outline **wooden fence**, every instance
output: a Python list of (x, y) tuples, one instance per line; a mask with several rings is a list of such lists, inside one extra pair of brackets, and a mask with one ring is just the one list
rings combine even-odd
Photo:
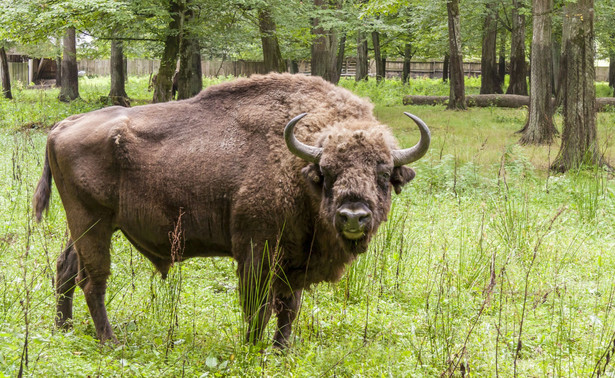
[[(237, 76), (248, 76), (255, 73), (266, 73), (263, 62), (243, 61), (202, 61), (203, 75), (208, 76), (232, 75)], [(160, 65), (159, 60), (143, 59), (128, 59), (127, 64), (127, 72), (129, 76), (146, 76), (155, 74), (158, 70)], [(424, 62), (415, 61), (411, 63), (411, 77), (419, 77), (442, 78), (443, 62), (439, 61), (428, 61)], [(83, 59), (78, 62), (78, 71), (84, 71), (86, 75), (105, 76), (110, 75), (110, 64), (108, 59)], [(20, 81), (24, 84), (28, 83), (28, 62), (9, 62), (9, 72), (12, 82)], [(403, 61), (386, 61), (386, 77), (400, 77), (403, 69)], [(345, 60), (342, 66), (342, 76), (353, 77), (356, 71), (356, 60), (351, 58)], [(480, 76), (481, 68), (480, 62), (464, 62), (464, 71), (467, 76)], [(608, 67), (598, 66), (596, 70), (596, 81), (608, 81)], [(302, 61), (298, 63), (299, 72), (310, 73), (310, 61)], [(372, 77), (375, 73), (375, 63), (370, 60), (369, 72)]]
[[(29, 84), (28, 83), (28, 74), (29, 70), (27, 62), (8, 62), (9, 74), (11, 82), (12, 83), (19, 81), (25, 85)], [(0, 74), (2, 74), (2, 69), (0, 65)]]
[[(239, 76), (247, 76), (257, 73), (266, 73), (263, 62), (248, 61), (202, 61), (202, 71), (204, 76), (224, 76), (228, 75)], [(430, 61), (424, 62), (412, 61), (410, 69), (411, 77), (420, 77), (441, 78), (443, 70), (443, 61)], [(134, 75), (139, 76), (156, 74), (160, 65), (159, 60), (137, 59), (129, 59), (127, 63), (127, 72), (129, 76)], [(78, 71), (84, 71), (86, 75), (103, 76), (110, 75), (110, 64), (108, 59), (84, 59), (78, 62)], [(386, 61), (386, 77), (400, 77), (403, 69), (403, 61)], [(356, 59), (350, 58), (345, 60), (342, 66), (342, 76), (354, 76), (356, 71)], [(464, 72), (469, 76), (480, 76), (480, 62), (464, 62)], [(298, 63), (299, 73), (310, 73), (310, 61), (302, 61)], [(375, 62), (370, 60), (369, 71), (370, 76), (375, 76)]]

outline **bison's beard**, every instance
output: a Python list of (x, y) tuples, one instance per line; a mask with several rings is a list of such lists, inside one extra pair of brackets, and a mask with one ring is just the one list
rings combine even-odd
[(353, 255), (357, 255), (366, 252), (368, 248), (369, 242), (371, 238), (371, 234), (366, 234), (362, 237), (358, 239), (354, 239), (352, 240), (345, 237), (341, 233), (337, 235), (344, 248), (344, 250)]

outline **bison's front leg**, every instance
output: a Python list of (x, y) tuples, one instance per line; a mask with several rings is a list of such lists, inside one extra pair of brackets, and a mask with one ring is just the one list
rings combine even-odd
[(270, 318), (272, 312), (271, 305), (271, 274), (268, 273), (269, 269), (259, 262), (257, 264), (251, 261), (239, 265), (238, 269), (239, 275), (239, 289), (240, 301), (248, 327), (245, 340), (249, 343), (255, 344), (262, 339), (263, 332)]
[(301, 303), (302, 290), (297, 290), (287, 297), (277, 297), (275, 301), (275, 308), (277, 315), (277, 329), (274, 336), (274, 348), (283, 349), (289, 345), (292, 328), (292, 324), (296, 317)]

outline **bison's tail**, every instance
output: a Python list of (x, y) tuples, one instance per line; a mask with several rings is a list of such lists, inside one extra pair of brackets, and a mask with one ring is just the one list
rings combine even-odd
[(42, 176), (39, 181), (33, 198), (33, 207), (37, 222), (40, 222), (42, 218), (42, 214), (44, 210), (48, 210), (51, 194), (51, 190), (52, 176), (49, 163), (48, 155), (47, 150), (45, 154), (45, 159), (43, 171)]

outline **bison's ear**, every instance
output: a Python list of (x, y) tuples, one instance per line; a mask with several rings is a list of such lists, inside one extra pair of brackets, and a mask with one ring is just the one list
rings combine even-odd
[(302, 172), (309, 186), (316, 194), (320, 194), (321, 192), (324, 178), (323, 177), (320, 169), (318, 165), (312, 163), (302, 169)]
[(402, 189), (405, 184), (412, 180), (415, 176), (415, 171), (412, 169), (405, 166), (394, 167), (391, 177), (391, 183), (393, 186), (396, 194), (400, 194)]

